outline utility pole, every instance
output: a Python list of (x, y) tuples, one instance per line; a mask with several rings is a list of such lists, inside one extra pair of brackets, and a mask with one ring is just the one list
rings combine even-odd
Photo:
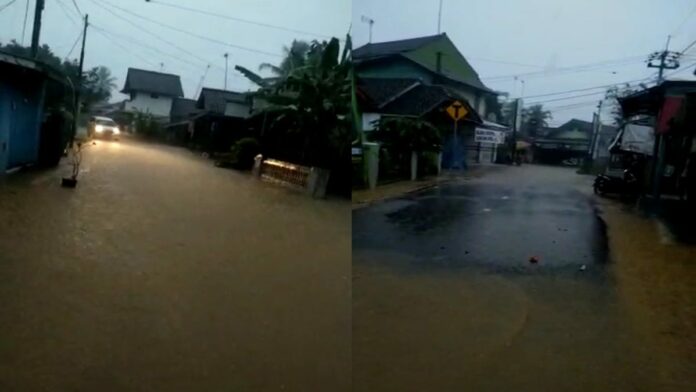
[(517, 133), (521, 124), (521, 112), (522, 100), (519, 98), (515, 100), (513, 116), (512, 129), (512, 139), (511, 146), (512, 150), (511, 155), (513, 165), (516, 161), (517, 149)]
[(597, 111), (593, 116), (593, 136), (591, 140), (590, 148), (588, 154), (590, 161), (596, 159), (598, 142), (601, 129), (601, 112), (603, 104), (603, 100), (600, 100), (598, 104)]
[(225, 75), (224, 86), (224, 90), (227, 90), (228, 72), (228, 60), (229, 54), (227, 53), (224, 54), (225, 62)]
[(367, 23), (368, 23), (369, 27), (369, 43), (372, 43), (372, 36), (373, 26), (375, 22), (374, 19), (372, 19), (366, 16), (362, 16), (361, 19), (362, 22)]
[(84, 18), (84, 24), (82, 40), (82, 45), (79, 64), (78, 81), (76, 89), (75, 96), (73, 119), (73, 130), (71, 138), (71, 146), (73, 144), (77, 129), (77, 124), (80, 113), (80, 92), (82, 84), (85, 50), (87, 32), (88, 24), (88, 14), (86, 14)]
[(35, 9), (34, 21), (31, 45), (31, 57), (36, 58), (38, 54), (39, 42), (41, 26), (42, 14), (44, 7), (44, 0), (36, 0)]
[(673, 52), (668, 50), (671, 37), (672, 36), (668, 36), (667, 42), (666, 46), (664, 50), (659, 52), (655, 52), (650, 55), (648, 59), (648, 68), (658, 68), (658, 73), (657, 84), (662, 84), (664, 71), (666, 69), (670, 70), (679, 68), (680, 64), (678, 59), (681, 54), (677, 52)]
[(442, 14), (443, 0), (440, 0), (439, 2), (438, 21), (437, 30), (438, 36), (441, 32), (441, 22)]

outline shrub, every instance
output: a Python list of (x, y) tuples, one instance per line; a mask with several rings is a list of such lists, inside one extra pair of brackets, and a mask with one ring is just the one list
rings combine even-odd
[(261, 149), (259, 142), (255, 139), (250, 137), (239, 139), (233, 146), (231, 150), (232, 154), (233, 166), (238, 169), (244, 170), (248, 170), (252, 168), (254, 164), (254, 157), (260, 153)]

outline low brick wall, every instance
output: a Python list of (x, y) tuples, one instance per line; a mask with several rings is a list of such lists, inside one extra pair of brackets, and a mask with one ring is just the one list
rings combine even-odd
[(262, 161), (259, 175), (263, 180), (301, 189), (305, 189), (306, 188), (310, 172), (310, 168), (305, 166), (297, 165), (272, 159), (266, 159)]
[(265, 159), (260, 155), (255, 158), (255, 162), (253, 170), (254, 175), (262, 180), (273, 183), (285, 186), (302, 191), (315, 198), (324, 198), (329, 177), (329, 171), (324, 169), (313, 167), (309, 167), (272, 159)]

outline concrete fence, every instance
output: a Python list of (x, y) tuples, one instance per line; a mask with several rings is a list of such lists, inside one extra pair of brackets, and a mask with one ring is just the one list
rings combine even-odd
[(309, 167), (273, 159), (264, 159), (262, 155), (255, 156), (253, 173), (256, 177), (262, 180), (305, 192), (310, 196), (314, 198), (324, 198), (326, 193), (330, 172), (324, 169), (313, 167)]

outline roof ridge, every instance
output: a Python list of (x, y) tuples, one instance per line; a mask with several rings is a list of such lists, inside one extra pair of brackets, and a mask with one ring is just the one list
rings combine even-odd
[(240, 94), (244, 94), (244, 92), (235, 91), (231, 90), (227, 90), (214, 88), (208, 87), (204, 87), (200, 90), (208, 90), (220, 92), (231, 93)]
[(156, 71), (149, 70), (131, 67), (129, 67), (128, 70), (129, 73), (131, 70), (136, 71), (151, 73), (157, 74), (165, 76), (173, 76), (179, 78), (180, 78), (180, 75), (171, 73), (167, 73)]

